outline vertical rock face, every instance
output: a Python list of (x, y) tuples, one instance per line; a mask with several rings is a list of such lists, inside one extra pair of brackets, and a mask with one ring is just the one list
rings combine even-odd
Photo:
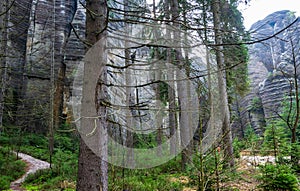
[(81, 6), (75, 15), (77, 8), (77, 0), (17, 0), (13, 2), (7, 1), (14, 4), (9, 11), (9, 21), (7, 61), (9, 68), (9, 86), (8, 91), (10, 93), (16, 108), (9, 108), (14, 112), (11, 118), (19, 125), (29, 130), (36, 131), (45, 132), (49, 125), (49, 118), (51, 118), (51, 110), (50, 105), (54, 102), (54, 107), (57, 107), (58, 114), (57, 118), (61, 118), (62, 99), (63, 91), (71, 85), (67, 79), (72, 78), (74, 68), (82, 58), (84, 54), (84, 46), (74, 33), (71, 34), (72, 24), (73, 19), (74, 21), (73, 25), (80, 38), (84, 38), (85, 13)]
[[(292, 77), (294, 70), (292, 59), (292, 52), (291, 41), (293, 41), (294, 48), (298, 50), (299, 48), (299, 41), (295, 40), (299, 37), (299, 26), (300, 22), (298, 21), (288, 29), (282, 32), (275, 37), (260, 43), (255, 43), (249, 47), (250, 60), (248, 65), (249, 77), (251, 81), (250, 87), (251, 91), (241, 100), (243, 121), (254, 129), (257, 134), (261, 134), (265, 125), (265, 122), (267, 122), (280, 114), (282, 103), (286, 97), (291, 95), (292, 89), (291, 82), (293, 81)], [(296, 19), (292, 12), (285, 10), (272, 13), (264, 19), (253, 24), (250, 31), (256, 31), (251, 34), (253, 40), (262, 39), (272, 36), (283, 29)]]
[[(30, 122), (25, 124), (34, 131), (38, 130), (44, 132), (48, 127), (49, 117), (51, 120), (53, 112), (54, 118), (60, 119), (60, 114), (62, 94), (64, 88), (64, 84), (66, 67), (65, 59), (66, 53), (66, 48), (71, 32), (71, 23), (74, 17), (77, 8), (77, 4), (76, 0), (57, 0), (53, 1), (49, 0), (45, 0), (41, 1), (34, 1), (31, 11), (29, 33), (27, 41), (26, 64), (25, 70), (26, 76), (26, 80), (24, 96), (25, 104), (24, 108), (28, 108), (29, 111), (33, 111)], [(34, 98), (38, 96), (40, 98), (38, 102)], [(49, 107), (53, 104), (53, 108)], [(27, 117), (25, 121), (29, 121)]]
[(84, 43), (85, 35), (85, 9), (78, 0), (77, 6), (77, 10), (73, 20), (70, 26), (72, 29), (70, 36), (66, 45), (65, 55), (64, 59), (66, 66), (66, 70), (65, 87), (63, 95), (64, 95), (63, 100), (63, 109), (62, 114), (64, 116), (69, 124), (72, 119), (71, 106), (71, 97), (72, 91), (74, 94), (73, 87), (74, 89), (73, 83), (77, 68), (79, 64), (83, 62), (83, 60), (85, 53), (85, 47)]
[(7, 31), (7, 44), (5, 55), (6, 59), (7, 75), (8, 75), (6, 83), (7, 90), (6, 97), (12, 103), (5, 107), (6, 113), (10, 112), (12, 114), (7, 117), (10, 122), (18, 121), (17, 114), (17, 108), (20, 101), (20, 97), (22, 97), (22, 85), (25, 61), (26, 43), (27, 37), (27, 33), (29, 26), (29, 18), (32, 2), (32, 0), (17, 0), (15, 1), (6, 1), (7, 18), (8, 22)]
[[(59, 118), (68, 116), (70, 111), (68, 104), (73, 85), (73, 79), (77, 67), (83, 59), (85, 51), (85, 46), (83, 42), (85, 37), (85, 11), (78, 0), (7, 0), (8, 3), (14, 3), (9, 12), (7, 54), (6, 60), (9, 68), (8, 94), (12, 99), (14, 103), (10, 111), (13, 111), (10, 120), (15, 121), (19, 125), (35, 131), (45, 132), (49, 125), (49, 119), (51, 115), (51, 99), (64, 100), (55, 102)], [(291, 75), (294, 70), (291, 64), (291, 41), (295, 42), (294, 47), (299, 48), (298, 31), (299, 21), (291, 28), (266, 41), (249, 46), (250, 61), (248, 66), (251, 91), (240, 101), (242, 120), (236, 128), (238, 132), (248, 124), (259, 134), (261, 134), (266, 121), (276, 115), (281, 104), (285, 97), (290, 95), (291, 89)], [(294, 20), (295, 16), (289, 11), (280, 11), (272, 14), (254, 24), (251, 29), (253, 39), (261, 39), (271, 36), (282, 29)], [(58, 109), (63, 108), (63, 113)]]

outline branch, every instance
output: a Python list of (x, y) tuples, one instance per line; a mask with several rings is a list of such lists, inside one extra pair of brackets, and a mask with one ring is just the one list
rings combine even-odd
[(283, 32), (289, 28), (293, 25), (298, 21), (299, 17), (297, 18), (291, 23), (276, 33), (268, 37), (264, 38), (254, 41), (247, 42), (235, 43), (230, 43), (214, 44), (208, 44), (208, 46), (220, 46), (237, 45), (249, 45), (263, 42), (275, 37)]

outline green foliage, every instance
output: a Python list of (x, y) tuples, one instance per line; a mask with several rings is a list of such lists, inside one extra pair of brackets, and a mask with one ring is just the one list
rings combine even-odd
[(262, 182), (259, 186), (262, 189), (267, 191), (271, 190), (278, 191), (299, 191), (298, 182), (297, 176), (294, 173), (289, 166), (285, 165), (276, 165), (268, 164), (264, 166), (259, 167), (262, 174), (257, 178)]
[[(67, 179), (59, 174), (60, 173), (55, 170), (51, 169), (45, 169), (41, 170), (38, 170), (35, 174), (31, 174), (28, 176), (23, 184), (23, 185), (27, 190), (31, 190), (29, 189), (32, 188), (32, 190), (57, 190), (61, 187), (61, 183), (69, 179)], [(38, 187), (37, 189), (35, 186), (36, 184)]]
[(166, 105), (168, 100), (168, 88), (169, 88), (167, 83), (165, 82), (160, 82), (158, 83), (159, 85), (159, 93), (160, 99), (164, 105)]
[(9, 176), (0, 176), (0, 190), (6, 190), (10, 188), (10, 183), (12, 180), (13, 179)]
[(233, 144), (232, 142), (234, 151), (234, 157), (236, 158), (240, 158), (240, 151), (244, 149), (245, 149), (245, 144), (236, 137), (233, 139)]
[[(44, 189), (47, 190), (57, 188), (59, 187), (61, 182), (65, 180), (69, 180), (74, 181), (76, 180), (77, 170), (77, 161), (78, 155), (72, 151), (68, 150), (65, 147), (63, 151), (63, 149), (56, 149), (54, 150), (53, 161), (53, 165), (52, 169), (41, 170), (34, 174), (33, 174), (26, 178), (25, 184), (26, 186), (33, 185), (39, 185), (40, 189)], [(68, 138), (65, 138), (67, 139), (62, 138), (63, 140), (67, 141), (69, 141), (64, 144), (69, 145), (70, 143)], [(43, 150), (46, 152), (46, 155), (49, 159), (49, 154), (47, 150)], [(37, 153), (34, 154), (37, 155)], [(34, 152), (36, 151), (31, 151)]]
[(163, 164), (158, 167), (159, 169), (159, 173), (173, 173), (180, 172), (181, 170), (181, 163), (179, 159), (181, 157), (176, 157), (166, 163)]
[[(291, 131), (289, 130), (288, 129), (289, 128), (293, 127), (294, 124), (296, 119), (296, 102), (295, 98), (292, 98), (292, 101), (288, 96), (283, 102), (282, 107), (282, 111), (280, 114), (282, 118), (275, 121), (277, 124), (285, 128), (286, 129), (289, 136), (290, 138), (291, 136)], [(296, 135), (298, 137), (300, 137), (300, 125), (299, 123), (297, 124)]]
[(47, 181), (52, 178), (57, 176), (56, 172), (50, 169), (44, 169), (42, 170), (38, 170), (36, 173), (32, 174), (31, 174), (26, 178), (25, 183), (40, 184), (41, 184)]
[[(203, 175), (202, 179), (205, 183), (205, 190), (214, 190), (214, 185), (215, 187), (216, 181), (215, 172), (217, 171), (221, 172), (222, 168), (221, 162), (218, 155), (217, 154), (217, 159), (214, 155), (214, 152), (217, 152), (213, 151), (207, 155), (203, 155), (203, 159), (201, 162), (200, 157), (200, 153), (195, 154), (193, 158), (193, 163), (188, 166), (187, 169), (188, 175), (191, 180), (191, 183), (195, 185), (199, 184), (200, 174), (201, 171), (203, 171)], [(216, 169), (216, 162), (218, 165), (218, 169)]]
[(181, 168), (180, 161), (180, 156), (171, 160), (166, 163), (156, 167), (148, 169), (125, 169), (113, 166), (111, 166), (109, 172), (111, 172), (109, 180), (109, 186), (110, 190), (117, 190), (115, 191), (124, 190), (132, 190), (137, 191), (144, 190), (148, 191), (159, 190), (163, 191), (168, 190), (182, 190), (185, 184), (179, 181), (180, 177), (184, 176), (184, 174), (179, 174)]
[(23, 139), (23, 140), (22, 144), (30, 146), (33, 146), (39, 148), (47, 148), (48, 146), (48, 142), (44, 135), (39, 134), (35, 134), (31, 133), (32, 134), (25, 134), (22, 139)]
[(25, 166), (26, 166), (25, 162), (21, 161), (22, 160), (17, 160), (16, 156), (7, 148), (4, 148), (0, 147), (0, 190), (4, 190), (9, 188), (10, 184), (11, 181), (15, 180), (20, 177), (25, 173)]
[(157, 146), (156, 137), (157, 139), (157, 132), (153, 132), (155, 133), (141, 134), (134, 134), (134, 147), (137, 148), (147, 149), (148, 148), (153, 148)]
[(110, 182), (110, 186), (111, 190), (123, 190), (124, 187), (124, 190), (139, 191), (143, 190), (144, 191), (162, 190), (160, 191), (168, 190), (182, 190), (183, 188), (183, 184), (179, 182), (174, 182), (170, 181), (170, 177), (166, 175), (156, 175), (140, 176), (136, 176), (132, 175), (124, 178), (123, 182), (119, 179), (118, 181)]
[(74, 151), (78, 150), (79, 144), (79, 138), (74, 135), (70, 135), (66, 133), (64, 134), (55, 134), (54, 139), (55, 140), (54, 147), (66, 151), (71, 151), (76, 152)]
[(247, 128), (245, 130), (244, 140), (242, 141), (243, 149), (249, 149), (254, 150), (258, 148), (259, 146), (260, 148), (260, 137), (255, 133), (253, 128), (249, 126), (247, 126)]
[[(71, 133), (65, 133), (61, 134), (55, 134), (55, 146), (53, 155), (52, 159), (53, 163), (53, 169), (41, 170), (29, 176), (24, 184), (24, 186), (30, 190), (54, 190), (60, 187), (60, 184), (62, 181), (69, 180), (73, 183), (76, 179), (77, 174), (78, 142), (78, 137)], [(48, 139), (45, 135), (37, 134), (23, 133), (21, 137), (19, 146), (15, 145), (11, 148), (30, 155), (36, 158), (44, 160), (49, 161)], [(15, 179), (24, 174), (24, 170), (18, 169), (21, 161), (17, 161), (8, 167), (6, 164), (5, 169), (7, 169), (8, 176), (15, 176), (8, 181), (16, 180)], [(10, 132), (6, 131), (6, 133), (2, 133), (1, 135), (0, 144), (12, 146), (12, 140), (16, 140), (10, 135), (15, 135), (14, 131)], [(6, 172), (2, 170), (2, 168), (4, 163), (7, 163), (2, 161), (8, 157), (2, 157), (0, 152), (0, 174), (2, 178), (2, 172)], [(8, 178), (2, 179), (0, 184), (4, 184)], [(38, 189), (34, 189), (36, 184), (38, 185)], [(9, 128), (12, 129), (16, 128)]]
[(238, 2), (233, 0), (225, 3), (222, 7), (227, 9), (221, 11), (221, 18), (223, 25), (223, 30), (227, 32), (222, 35), (224, 44), (232, 44), (228, 46), (223, 46), (224, 62), (226, 69), (226, 79), (229, 99), (229, 103), (233, 103), (237, 96), (243, 96), (247, 92), (249, 87), (248, 70), (247, 63), (249, 58), (248, 54), (248, 50), (247, 46), (243, 45), (237, 45), (242, 40), (247, 39), (248, 35), (245, 31), (242, 20), (241, 13), (238, 9)]
[(53, 157), (54, 166), (53, 169), (58, 175), (64, 179), (75, 180), (77, 173), (77, 161), (78, 155), (75, 153), (70, 152), (72, 151), (64, 151), (60, 149), (58, 149), (55, 153)]
[[(267, 150), (272, 149), (277, 155), (280, 154), (285, 156), (290, 154), (291, 149), (291, 145), (289, 140), (290, 140), (287, 133), (287, 129), (277, 123), (270, 123), (272, 124), (268, 124), (265, 130), (264, 135), (264, 141), (262, 147), (263, 150)], [(279, 122), (281, 121), (276, 121)]]
[(262, 107), (261, 99), (258, 97), (254, 97), (251, 101), (251, 110), (254, 111), (259, 111)]
[(20, 148), (20, 152), (22, 152), (26, 154), (30, 155), (36, 158), (47, 161), (49, 160), (49, 153), (48, 149), (44, 148), (39, 148), (31, 146), (24, 146), (24, 145)]

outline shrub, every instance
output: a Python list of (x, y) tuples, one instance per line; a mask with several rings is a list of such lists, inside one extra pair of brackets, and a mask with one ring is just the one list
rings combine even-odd
[(6, 190), (10, 188), (11, 177), (7, 176), (1, 176), (0, 181), (0, 190)]
[(10, 185), (10, 182), (17, 179), (25, 173), (25, 166), (26, 166), (25, 162), (21, 161), (22, 160), (17, 160), (15, 155), (6, 148), (0, 148), (0, 190), (4, 190), (9, 189)]
[(298, 184), (298, 180), (296, 176), (290, 167), (286, 165), (276, 165), (268, 164), (260, 167), (261, 174), (258, 178), (261, 182), (262, 183), (258, 186), (263, 189), (267, 191), (271, 190), (278, 191), (299, 191)]
[(57, 174), (53, 171), (50, 169), (42, 169), (37, 171), (33, 174), (29, 174), (25, 180), (25, 184), (26, 183), (41, 184), (51, 179), (52, 178), (57, 176)]

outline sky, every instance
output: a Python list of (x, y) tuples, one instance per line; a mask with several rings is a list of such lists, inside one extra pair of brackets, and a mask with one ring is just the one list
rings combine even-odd
[(250, 29), (251, 25), (257, 21), (263, 19), (270, 14), (277, 11), (284, 10), (296, 11), (296, 16), (300, 16), (300, 0), (251, 0), (246, 7), (245, 5), (239, 7), (243, 15), (244, 19), (244, 23), (247, 30)]

